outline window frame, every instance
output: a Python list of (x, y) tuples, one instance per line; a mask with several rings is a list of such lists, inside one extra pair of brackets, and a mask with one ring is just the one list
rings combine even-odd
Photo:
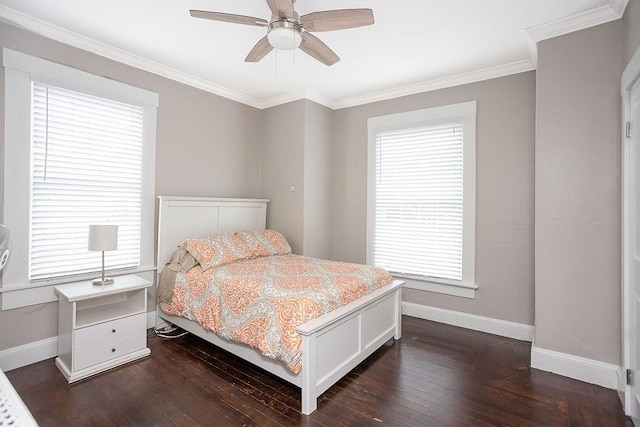
[(476, 119), (477, 101), (460, 103), (374, 117), (370, 117), (367, 122), (368, 143), (367, 150), (367, 201), (366, 262), (372, 265), (374, 257), (376, 190), (376, 137), (379, 132), (441, 123), (449, 121), (462, 121), (464, 125), (463, 160), (463, 241), (462, 280), (460, 281), (400, 274), (393, 275), (406, 281), (404, 287), (475, 299), (475, 292), (478, 288), (475, 276), (475, 237), (476, 193)]
[(139, 268), (110, 272), (114, 275), (155, 271), (154, 246), (156, 124), (159, 97), (157, 93), (28, 55), (3, 47), (3, 63), (5, 74), (5, 129), (3, 222), (12, 232), (12, 246), (10, 259), (2, 273), (2, 310), (55, 301), (57, 297), (53, 290), (53, 285), (92, 278), (96, 274), (92, 274), (28, 283), (29, 254), (30, 168), (31, 156), (31, 87), (34, 80), (59, 87), (132, 104), (143, 107), (143, 184), (140, 256)]

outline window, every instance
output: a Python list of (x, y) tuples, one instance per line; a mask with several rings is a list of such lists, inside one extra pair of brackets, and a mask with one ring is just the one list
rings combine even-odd
[(389, 269), (396, 276), (405, 278), (409, 287), (436, 291), (462, 296), (472, 297), (476, 287), (474, 277), (475, 219), (475, 102), (453, 105), (372, 118), (368, 121), (369, 143), (367, 262)]
[(5, 70), (5, 139), (4, 222), (12, 231), (12, 251), (10, 260), (3, 272), (2, 310), (56, 300), (51, 284), (92, 278), (101, 267), (100, 254), (87, 250), (89, 224), (110, 223), (118, 225), (118, 250), (105, 253), (105, 265), (112, 273), (153, 271), (154, 214), (155, 210), (155, 132), (158, 97), (155, 93), (30, 56), (4, 48), (3, 63)]
[(105, 256), (105, 269), (135, 268), (139, 266), (140, 246), (142, 183), (143, 107), (69, 90), (33, 81), (32, 102), (30, 249), (29, 280), (33, 281), (74, 275), (96, 271), (96, 254), (87, 251), (87, 232), (90, 224), (109, 222), (118, 225), (118, 250)]

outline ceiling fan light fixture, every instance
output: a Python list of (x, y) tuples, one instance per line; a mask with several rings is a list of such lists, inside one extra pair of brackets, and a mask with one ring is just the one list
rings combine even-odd
[(270, 28), (267, 37), (270, 45), (277, 49), (286, 50), (292, 50), (297, 48), (301, 44), (302, 38), (300, 27), (295, 23), (287, 21), (275, 21), (270, 24)]

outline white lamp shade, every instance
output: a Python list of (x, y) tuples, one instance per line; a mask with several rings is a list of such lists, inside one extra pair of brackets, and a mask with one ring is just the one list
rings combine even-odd
[(117, 249), (118, 229), (118, 225), (90, 225), (89, 231), (88, 250), (91, 251), (109, 251)]

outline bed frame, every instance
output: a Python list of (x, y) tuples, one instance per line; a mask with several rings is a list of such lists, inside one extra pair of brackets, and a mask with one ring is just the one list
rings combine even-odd
[[(302, 336), (302, 371), (296, 375), (289, 371), (283, 363), (263, 356), (260, 352), (245, 345), (225, 340), (206, 330), (196, 323), (187, 319), (168, 315), (157, 307), (158, 317), (182, 328), (301, 388), (301, 409), (303, 414), (311, 414), (317, 407), (317, 399), (320, 395), (392, 337), (398, 340), (401, 336), (401, 295), (402, 281), (396, 281), (361, 298), (302, 325), (295, 330)], [(188, 238), (252, 229), (264, 229), (266, 225), (266, 208), (268, 199), (232, 199), (159, 196), (158, 248), (158, 274), (168, 261), (178, 245)]]

